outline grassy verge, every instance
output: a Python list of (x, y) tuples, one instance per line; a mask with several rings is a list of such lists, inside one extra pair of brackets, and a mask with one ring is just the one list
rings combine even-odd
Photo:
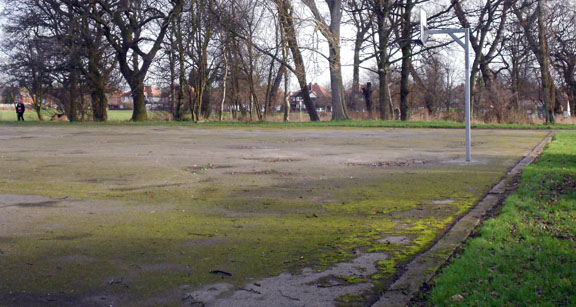
[[(63, 113), (56, 110), (52, 109), (50, 110), (42, 110), (43, 122), (39, 121), (37, 114), (34, 110), (27, 110), (24, 114), (25, 123), (20, 123), (21, 124), (71, 124), (69, 123), (50, 122), (50, 119), (53, 115)], [(130, 121), (132, 114), (132, 110), (112, 110), (108, 112), (108, 119), (109, 123), (115, 123), (117, 124)], [(0, 110), (0, 124), (14, 124), (17, 120), (17, 116), (15, 112), (10, 110)], [(166, 118), (166, 112), (156, 111), (148, 111), (148, 118), (152, 121), (160, 121)], [(87, 121), (81, 122), (83, 121), (77, 122), (83, 124), (94, 123), (90, 121), (92, 114), (87, 114)]]
[(434, 305), (483, 305), (487, 306), (536, 305), (565, 306), (576, 305), (576, 133), (558, 133), (555, 139), (544, 152), (538, 161), (524, 169), (518, 190), (506, 199), (500, 215), (485, 222), (476, 237), (469, 240), (464, 247), (464, 252), (456, 257), (453, 261), (435, 280), (435, 286), (427, 296), (427, 303)]
[[(192, 126), (196, 127), (249, 128), (323, 128), (345, 127), (354, 128), (443, 128), (462, 129), (465, 127), (464, 123), (456, 122), (441, 122), (411, 121), (404, 122), (400, 121), (364, 120), (331, 121), (311, 122), (255, 122), (233, 121), (208, 121), (200, 123), (196, 123), (189, 121), (176, 122), (172, 121), (163, 121), (166, 117), (165, 112), (149, 112), (149, 121), (145, 122), (130, 122), (131, 115), (131, 111), (127, 110), (121, 111), (109, 111), (109, 121), (105, 123), (87, 121), (83, 122), (51, 122), (47, 120), (42, 122), (37, 120), (35, 113), (31, 112), (26, 112), (25, 117), (26, 121), (17, 123), (20, 125), (127, 125), (150, 126)], [(550, 125), (540, 124), (473, 124), (472, 129), (541, 129), (572, 130), (576, 129), (576, 125), (568, 124), (554, 124)], [(0, 124), (16, 124), (16, 115), (12, 112), (0, 111)], [(51, 113), (45, 116), (48, 120)]]

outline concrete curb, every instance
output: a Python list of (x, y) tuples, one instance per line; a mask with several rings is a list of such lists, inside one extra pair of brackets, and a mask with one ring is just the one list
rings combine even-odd
[(421, 287), (432, 279), (453, 254), (471, 234), (481, 221), (485, 219), (488, 213), (502, 202), (511, 188), (509, 184), (513, 178), (519, 176), (522, 170), (539, 156), (547, 144), (552, 140), (554, 133), (550, 131), (542, 141), (531, 150), (513, 167), (507, 173), (478, 203), (463, 216), (429, 249), (419, 255), (406, 265), (406, 270), (387, 290), (373, 306), (377, 307), (390, 306), (404, 306), (409, 305), (412, 298), (419, 293)]

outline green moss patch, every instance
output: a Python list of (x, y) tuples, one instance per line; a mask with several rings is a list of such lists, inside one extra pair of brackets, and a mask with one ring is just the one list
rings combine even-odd
[(348, 294), (337, 298), (336, 300), (337, 302), (348, 303), (360, 303), (365, 301), (365, 299), (363, 296), (354, 294)]

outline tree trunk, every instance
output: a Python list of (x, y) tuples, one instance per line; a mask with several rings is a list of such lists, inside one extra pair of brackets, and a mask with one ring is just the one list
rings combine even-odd
[(572, 88), (570, 98), (570, 109), (572, 117), (576, 117), (576, 83)]
[(366, 27), (361, 29), (359, 28), (356, 34), (355, 38), (354, 47), (353, 66), (352, 89), (352, 105), (354, 110), (358, 112), (358, 101), (361, 94), (360, 89), (360, 84), (359, 77), (361, 60), (360, 59), (360, 54), (365, 35), (370, 28), (371, 27)]
[(546, 28), (544, 18), (544, 0), (538, 0), (537, 16), (538, 20), (538, 47), (540, 70), (542, 82), (542, 95), (545, 106), (546, 114), (546, 123), (554, 123), (554, 112), (553, 108), (555, 101), (554, 93), (555, 91), (553, 80), (550, 74), (549, 55), (546, 34)]
[(92, 89), (91, 94), (93, 117), (94, 122), (103, 122), (107, 121), (107, 111), (108, 103), (105, 90), (103, 86), (99, 86)]
[(348, 119), (344, 98), (344, 94), (341, 69), (340, 54), (340, 30), (342, 15), (342, 0), (327, 0), (331, 17), (328, 35), (325, 35), (328, 40), (329, 46), (329, 65), (331, 85), (332, 95), (332, 120), (344, 120)]
[(389, 12), (387, 7), (388, 3), (386, 2), (379, 1), (379, 10), (377, 15), (378, 41), (378, 50), (377, 61), (379, 81), (379, 94), (380, 116), (381, 120), (389, 120), (390, 118), (389, 106), (390, 102), (389, 91), (389, 67), (390, 69), (389, 56), (387, 51), (389, 42), (388, 33), (387, 20)]
[(512, 59), (512, 84), (513, 100), (513, 104), (512, 106), (514, 111), (517, 112), (519, 111), (520, 91), (520, 75), (519, 77), (520, 71), (519, 73), (520, 65), (518, 60), (515, 56)]
[(283, 97), (284, 104), (284, 112), (283, 121), (285, 122), (289, 122), (290, 118), (289, 119), (290, 113), (290, 100), (289, 102), (290, 97), (288, 93), (289, 88), (289, 84), (288, 73), (286, 70), (284, 81), (284, 99)]
[(402, 29), (402, 38), (404, 42), (402, 49), (402, 66), (401, 71), (400, 94), (400, 119), (405, 122), (409, 117), (409, 95), (410, 93), (409, 78), (411, 67), (411, 59), (412, 53), (409, 41), (411, 40), (411, 14), (413, 6), (412, 0), (406, 0), (406, 4), (404, 10)]
[(250, 112), (250, 120), (253, 121), (253, 113), (255, 112), (258, 119), (260, 121), (262, 120), (261, 107), (256, 93), (256, 89), (254, 79), (254, 67), (253, 45), (250, 40), (247, 47), (248, 51), (248, 80), (250, 95), (250, 101), (251, 105)]
[(68, 119), (72, 122), (77, 120), (77, 105), (76, 98), (80, 97), (78, 89), (78, 82), (79, 80), (78, 75), (78, 71), (75, 64), (72, 64), (71, 67), (69, 83), (69, 102), (68, 115), (67, 113)]
[(292, 53), (295, 67), (295, 74), (299, 83), (303, 99), (311, 121), (319, 121), (320, 119), (317, 113), (316, 108), (310, 97), (310, 91), (307, 84), (305, 68), (303, 58), (298, 45), (295, 29), (293, 21), (293, 17), (291, 13), (292, 9), (289, 0), (278, 0), (277, 2), (282, 25), (283, 26), (288, 44)]
[(380, 81), (379, 84), (379, 89), (380, 95), (379, 94), (380, 115), (381, 120), (391, 120), (391, 99), (389, 86), (390, 82), (390, 64), (385, 62), (381, 68), (379, 68), (379, 73), (378, 73)]
[(568, 71), (568, 76), (566, 76), (568, 80), (568, 88), (567, 90), (569, 98), (569, 102), (571, 114), (574, 117), (576, 117), (576, 88), (575, 67), (573, 64), (570, 69)]
[(276, 76), (275, 77), (274, 82), (269, 92), (269, 95), (267, 105), (267, 109), (271, 108), (277, 97), (278, 93), (278, 91), (282, 82), (282, 80), (285, 74), (286, 68), (284, 65), (281, 65)]
[[(288, 123), (290, 114), (290, 110), (289, 79), (289, 74), (288, 70), (283, 64), (284, 71), (283, 69), (284, 75), (284, 95), (283, 99), (284, 107), (283, 121)], [(288, 63), (288, 45), (285, 38), (285, 33), (284, 28), (280, 25), (281, 42), (282, 46), (282, 55), (284, 63)], [(281, 19), (280, 17), (279, 23), (281, 23)]]
[(170, 49), (168, 53), (169, 66), (170, 70), (170, 107), (173, 120), (177, 121), (178, 114), (176, 102), (176, 88), (175, 84), (176, 78), (176, 67), (175, 69), (176, 64), (175, 45), (176, 45), (175, 40), (174, 33), (177, 31), (175, 23), (175, 20), (173, 20), (169, 38), (170, 45)]
[(226, 98), (227, 88), (228, 65), (228, 62), (226, 50), (224, 48), (223, 52), (224, 66), (224, 71), (222, 83), (223, 90), (219, 113), (219, 121), (222, 121), (223, 119), (224, 106)]
[(42, 113), (42, 102), (43, 96), (40, 92), (40, 94), (33, 94), (32, 96), (33, 106), (36, 113), (39, 121), (44, 121), (44, 119)]
[(147, 114), (145, 101), (144, 88), (144, 82), (139, 80), (135, 82), (130, 82), (131, 92), (132, 90), (133, 106), (133, 112), (132, 116), (131, 121), (147, 121)]
[(182, 107), (184, 106), (187, 86), (186, 78), (185, 61), (185, 55), (184, 44), (182, 34), (181, 18), (179, 16), (175, 18), (174, 23), (176, 27), (176, 41), (178, 56), (179, 71), (178, 78), (178, 90), (176, 103), (174, 111), (174, 119), (180, 122), (183, 118), (183, 112)]
[(183, 112), (182, 108), (185, 104), (186, 88), (188, 87), (186, 82), (184, 62), (185, 61), (183, 51), (179, 51), (179, 70), (178, 85), (179, 85), (174, 115), (175, 120), (180, 121), (183, 119)]
[(80, 121), (85, 121), (86, 119), (86, 111), (85, 98), (83, 86), (80, 86), (79, 93), (80, 105), (79, 103), (80, 109)]
[(337, 50), (330, 48), (330, 55), (329, 59), (330, 65), (330, 74), (332, 97), (332, 120), (347, 120), (348, 118), (346, 113), (344, 99), (343, 100), (342, 77), (341, 72), (340, 57)]
[(107, 117), (108, 99), (106, 96), (106, 82), (100, 70), (101, 68), (98, 62), (99, 57), (97, 53), (90, 51), (91, 52), (88, 63), (88, 68), (85, 74), (89, 83), (91, 89), (90, 93), (92, 102), (93, 120), (97, 122), (103, 122), (107, 121)]

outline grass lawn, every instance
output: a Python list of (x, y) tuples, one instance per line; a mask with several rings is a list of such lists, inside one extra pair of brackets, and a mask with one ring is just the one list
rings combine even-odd
[[(0, 122), (8, 122), (8, 123), (17, 121), (17, 115), (15, 111), (11, 110), (0, 110)], [(38, 117), (35, 111), (27, 109), (25, 113), (24, 114), (24, 121), (38, 122)], [(42, 110), (42, 115), (44, 118), (44, 120), (49, 120), (51, 116), (55, 114), (57, 112), (53, 111), (48, 111), (44, 110), (43, 112)]]
[(432, 305), (493, 306), (528, 306), (532, 305), (557, 306), (576, 306), (576, 133), (563, 132), (556, 135), (555, 139), (547, 148), (537, 162), (527, 167), (523, 172), (518, 190), (507, 198), (498, 216), (485, 222), (478, 232), (477, 236), (468, 240), (463, 249), (463, 253), (459, 255), (436, 277), (434, 287), (427, 297), (427, 302)]
[[(130, 122), (132, 114), (132, 110), (112, 110), (108, 112), (108, 123), (97, 123), (89, 121), (72, 123), (75, 124), (88, 125), (92, 124), (97, 125), (136, 125), (185, 126), (214, 127), (238, 127), (279, 128), (293, 127), (302, 128), (311, 128), (324, 127), (328, 128), (341, 127), (372, 128), (438, 128), (442, 129), (451, 128), (461, 129), (465, 127), (464, 123), (459, 122), (441, 121), (434, 122), (426, 121), (405, 121), (359, 120), (331, 121), (310, 122), (295, 121), (286, 123), (277, 121), (249, 122), (243, 121), (232, 121), (226, 120), (222, 121), (212, 120), (199, 123), (188, 121), (177, 122), (171, 121), (165, 121), (168, 117), (167, 113), (162, 111), (148, 111), (148, 122)], [(553, 124), (549, 125), (543, 124), (486, 124), (478, 123), (471, 125), (473, 129), (540, 129), (572, 130), (576, 129), (576, 125), (572, 124)], [(32, 111), (26, 111), (25, 116), (26, 124), (67, 125), (71, 124), (67, 122), (50, 122), (49, 118), (56, 112), (52, 111), (43, 111), (45, 122), (39, 122), (36, 113)], [(16, 121), (16, 114), (12, 111), (5, 111), (0, 110), (0, 124), (10, 124)]]
[[(112, 123), (126, 122), (130, 121), (132, 114), (132, 110), (112, 110), (108, 112), (108, 121)], [(9, 123), (17, 121), (17, 117), (15, 111), (0, 110), (0, 123), (5, 122)], [(25, 121), (39, 123), (38, 117), (35, 111), (31, 110), (26, 110), (24, 115)], [(164, 118), (165, 112), (155, 111), (148, 111), (148, 116), (151, 121), (160, 120)], [(53, 110), (43, 110), (42, 113), (45, 121), (49, 122), (50, 117), (55, 114), (60, 112)], [(57, 123), (50, 122), (50, 124), (59, 124)], [(87, 122), (83, 122), (84, 124)]]

